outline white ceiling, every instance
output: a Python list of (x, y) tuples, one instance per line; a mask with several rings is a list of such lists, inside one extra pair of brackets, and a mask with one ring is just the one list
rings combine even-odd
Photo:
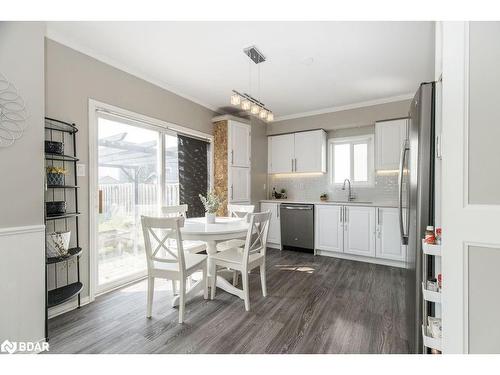
[(262, 101), (280, 118), (296, 117), (309, 112), (320, 112), (361, 103), (375, 103), (405, 98), (416, 91), (419, 83), (433, 78), (434, 56), (434, 22), (48, 22), (48, 37), (138, 76), (220, 112), (230, 112), (229, 98), (232, 89), (249, 93), (249, 61), (242, 49), (255, 44), (269, 59), (261, 65), (261, 91), (257, 91), (257, 67), (252, 63), (254, 88), (251, 93)]

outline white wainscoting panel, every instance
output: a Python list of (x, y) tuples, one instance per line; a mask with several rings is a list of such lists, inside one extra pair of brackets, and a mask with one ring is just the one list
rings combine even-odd
[(7, 228), (0, 228), (0, 343), (7, 339), (14, 341), (32, 341), (37, 342), (45, 339), (45, 248), (45, 225), (36, 225), (23, 227)]

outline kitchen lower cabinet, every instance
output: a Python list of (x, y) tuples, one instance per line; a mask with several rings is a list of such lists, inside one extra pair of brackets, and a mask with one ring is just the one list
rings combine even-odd
[(342, 218), (343, 206), (327, 205), (316, 205), (315, 210), (315, 249), (319, 250), (343, 252), (343, 225)]
[(344, 206), (344, 252), (350, 254), (374, 257), (375, 255), (375, 231), (376, 233), (375, 221), (376, 211), (374, 207)]
[(376, 238), (376, 257), (379, 258), (400, 261), (404, 262), (406, 259), (406, 246), (402, 245), (399, 230), (399, 213), (397, 208), (377, 208), (377, 220), (376, 227), (377, 225)]
[(271, 218), (269, 226), (267, 243), (269, 247), (277, 247), (281, 249), (281, 239), (280, 208), (280, 203), (274, 203), (262, 202), (260, 205), (260, 212), (271, 211)]

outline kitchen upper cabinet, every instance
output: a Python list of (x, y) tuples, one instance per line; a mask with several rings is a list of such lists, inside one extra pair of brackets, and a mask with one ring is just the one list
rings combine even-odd
[(326, 172), (326, 134), (324, 130), (315, 130), (313, 131), (301, 132), (297, 133), (273, 136), (268, 137), (268, 169), (269, 173), (277, 173)]
[(228, 157), (229, 166), (242, 167), (250, 167), (251, 159), (251, 129), (249, 125), (230, 120), (228, 126), (228, 139), (230, 140), (229, 144)]
[(342, 206), (328, 205), (315, 205), (315, 249), (320, 250), (343, 252), (343, 233), (342, 212), (343, 208)]
[(229, 186), (229, 190), (228, 203), (250, 203), (250, 168), (240, 167), (229, 167), (228, 180)]
[(376, 253), (376, 257), (380, 258), (400, 261), (404, 262), (406, 259), (406, 246), (402, 245), (401, 242), (399, 227), (399, 213), (397, 208), (377, 208), (377, 218)]
[(375, 221), (376, 211), (374, 207), (344, 206), (344, 253), (374, 257), (375, 255), (375, 230), (376, 232)]
[(290, 173), (293, 171), (294, 147), (294, 134), (286, 134), (284, 135), (273, 136), (268, 138), (268, 169), (269, 173)]
[(376, 156), (376, 170), (393, 170), (398, 169), (402, 145), (406, 135), (407, 119), (400, 119), (396, 120), (393, 120), (377, 122), (375, 126)]
[(277, 245), (281, 247), (281, 231), (280, 226), (281, 228), (280, 221), (280, 208), (279, 203), (267, 203), (263, 202), (261, 205), (261, 212), (271, 211), (271, 218), (269, 226), (268, 235), (268, 244), (272, 244)]
[(295, 133), (294, 138), (295, 142), (294, 157), (294, 172), (326, 172), (326, 133), (322, 130), (317, 130), (313, 131)]

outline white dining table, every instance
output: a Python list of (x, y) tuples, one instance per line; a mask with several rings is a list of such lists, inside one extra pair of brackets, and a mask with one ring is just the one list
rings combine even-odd
[[(217, 243), (233, 239), (244, 238), (247, 233), (249, 224), (246, 219), (227, 217), (216, 217), (215, 224), (208, 224), (205, 217), (200, 217), (196, 218), (189, 218), (185, 220), (184, 225), (181, 229), (182, 240), (202, 241), (207, 244), (208, 266), (208, 277), (210, 286), (211, 270), (211, 257), (217, 253)], [(223, 277), (217, 277), (216, 287), (220, 288), (227, 292), (237, 296), (243, 298), (241, 290), (235, 287)], [(186, 291), (186, 299), (193, 297), (203, 290), (203, 284), (199, 280)], [(177, 295), (173, 300), (173, 306), (177, 306), (179, 298)]]

